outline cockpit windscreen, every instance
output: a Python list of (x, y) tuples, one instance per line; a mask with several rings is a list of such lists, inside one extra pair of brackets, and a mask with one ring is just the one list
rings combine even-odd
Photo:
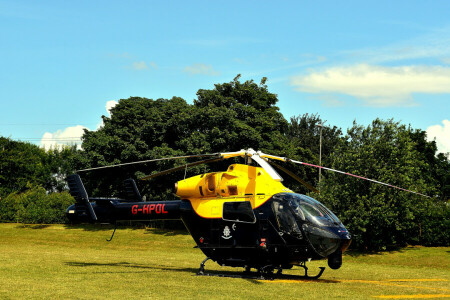
[(339, 219), (328, 209), (322, 204), (316, 200), (312, 198), (305, 195), (298, 194), (292, 193), (281, 193), (274, 196), (274, 200), (282, 201), (290, 206), (298, 218), (304, 221), (308, 221), (314, 224), (322, 226), (343, 226)]

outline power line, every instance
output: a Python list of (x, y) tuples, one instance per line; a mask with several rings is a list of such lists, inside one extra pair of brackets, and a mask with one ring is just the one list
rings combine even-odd
[(47, 139), (51, 140), (56, 139), (81, 139), (81, 137), (62, 137), (46, 138), (31, 137), (29, 138), (15, 138), (18, 139)]
[(12, 140), (25, 141), (47, 141), (64, 142), (64, 141), (71, 142), (76, 142), (81, 141), (81, 137), (68, 137), (66, 138), (15, 138)]
[[(73, 125), (77, 123), (0, 123), (0, 126), (54, 126), (52, 125), (59, 126), (77, 126), (77, 125)], [(89, 125), (94, 125), (98, 124), (98, 122), (96, 123), (83, 123)], [(85, 125), (82, 125), (78, 123), (78, 125), (84, 126)]]

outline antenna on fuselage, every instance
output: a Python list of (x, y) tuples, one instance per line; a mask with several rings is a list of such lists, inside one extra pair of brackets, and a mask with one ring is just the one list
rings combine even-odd
[(252, 161), (252, 158), (248, 155), (246, 154), (244, 158), (246, 166), (247, 165), (251, 165)]

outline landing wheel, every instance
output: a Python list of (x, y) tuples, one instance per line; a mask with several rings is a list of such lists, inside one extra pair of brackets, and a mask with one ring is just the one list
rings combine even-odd
[(266, 279), (273, 279), (274, 277), (274, 271), (275, 267), (272, 265), (269, 265), (262, 267), (258, 269), (258, 273), (260, 274), (261, 278)]
[(278, 276), (282, 275), (282, 270), (284, 270), (280, 267), (276, 268), (278, 269), (276, 275)]
[(197, 275), (204, 275), (205, 273), (204, 274), (205, 268), (205, 263), (211, 258), (207, 257), (208, 258), (204, 259), (200, 265), (199, 271), (198, 271)]

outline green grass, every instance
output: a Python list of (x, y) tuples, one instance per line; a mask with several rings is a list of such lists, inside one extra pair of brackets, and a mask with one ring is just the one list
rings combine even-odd
[[(59, 225), (43, 226), (35, 225), (25, 226), (18, 224), (0, 224), (0, 299), (172, 299), (176, 298), (215, 299), (329, 299), (364, 299), (376, 297), (450, 297), (450, 247), (437, 248), (411, 247), (398, 251), (367, 255), (351, 253), (344, 256), (342, 268), (335, 271), (327, 268), (321, 279), (315, 281), (297, 280), (283, 280), (265, 281), (217, 277), (195, 276), (200, 263), (205, 258), (199, 249), (194, 249), (195, 244), (189, 235), (183, 232), (136, 229), (118, 229), (112, 242), (105, 242), (112, 232), (112, 227), (91, 226), (79, 227)], [(207, 270), (229, 272), (243, 269), (222, 268), (213, 262), (207, 262)], [(310, 262), (310, 272), (315, 274), (317, 266), (326, 266), (326, 261)], [(294, 269), (289, 274), (301, 274), (300, 269)]]

